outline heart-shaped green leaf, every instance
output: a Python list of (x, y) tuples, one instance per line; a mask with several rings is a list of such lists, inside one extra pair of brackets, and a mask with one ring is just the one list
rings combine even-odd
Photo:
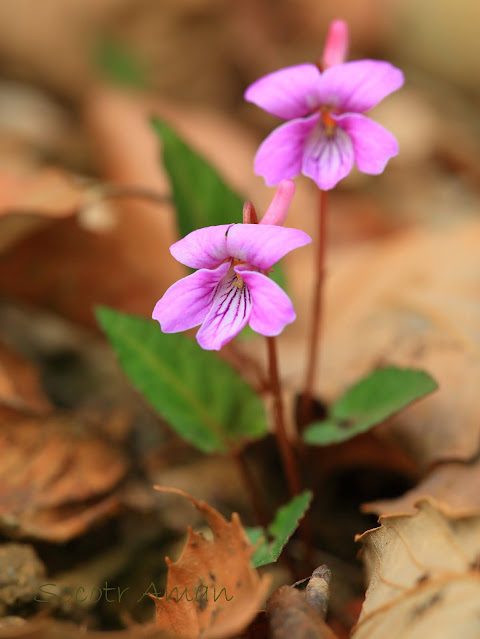
[(157, 411), (180, 436), (204, 452), (223, 452), (233, 445), (261, 437), (268, 431), (263, 403), (250, 386), (232, 369), (212, 352), (201, 349), (193, 340), (182, 334), (164, 334), (156, 322), (126, 314), (107, 308), (99, 308), (96, 312), (97, 319), (117, 354), (121, 366), (134, 385)]
[(347, 440), (358, 434), (366, 431), (406, 407), (413, 402), (419, 400), (437, 389), (437, 383), (428, 373), (419, 370), (399, 368), (392, 366), (376, 370), (350, 387), (331, 407), (327, 419), (310, 425), (304, 432), (303, 437), (308, 444), (327, 445)]

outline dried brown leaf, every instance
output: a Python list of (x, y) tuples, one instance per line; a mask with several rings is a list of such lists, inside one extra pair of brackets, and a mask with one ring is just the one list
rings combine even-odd
[[(103, 304), (139, 314), (151, 315), (151, 309), (164, 290), (176, 279), (184, 275), (184, 269), (168, 254), (168, 247), (176, 238), (171, 206), (141, 198), (120, 198), (115, 202), (116, 224), (108, 233), (93, 233), (70, 218), (62, 219), (25, 238), (12, 249), (1, 256), (0, 289), (12, 296), (42, 306), (46, 306), (77, 321), (96, 325), (93, 309), (96, 305)], [(98, 153), (98, 162), (108, 180), (122, 187), (146, 189), (160, 195), (166, 193), (166, 181), (159, 166), (157, 141), (148, 124), (149, 106), (115, 93), (94, 92), (86, 110), (87, 133)]]
[(4, 404), (8, 406), (26, 408), (33, 411), (44, 412), (50, 408), (50, 403), (42, 391), (39, 379), (38, 373), (30, 363), (2, 343), (0, 343), (0, 404)]
[[(268, 574), (261, 578), (250, 562), (255, 547), (250, 544), (237, 514), (233, 513), (231, 521), (227, 521), (219, 512), (204, 502), (199, 502), (180, 489), (155, 486), (157, 490), (174, 493), (186, 498), (204, 516), (213, 533), (213, 539), (209, 540), (189, 527), (187, 543), (176, 563), (167, 558), (168, 572), (166, 591), (163, 597), (155, 599), (158, 628), (181, 639), (195, 639), (200, 636), (206, 639), (216, 639), (232, 637), (243, 630), (252, 621), (265, 598), (270, 582)], [(185, 589), (191, 600), (181, 596)]]
[(416, 512), (415, 504), (422, 497), (432, 497), (438, 502), (442, 512), (451, 516), (463, 516), (480, 514), (480, 462), (477, 458), (473, 463), (456, 462), (441, 464), (436, 467), (414, 488), (397, 499), (380, 500), (362, 505), (363, 512), (371, 512), (381, 515), (400, 513), (412, 514)]
[(363, 558), (367, 569), (369, 584), (365, 601), (359, 621), (352, 634), (352, 639), (398, 639), (418, 639), (426, 637), (445, 639), (452, 637), (473, 638), (480, 635), (480, 618), (478, 614), (478, 603), (480, 596), (480, 574), (478, 567), (480, 552), (480, 516), (454, 517), (445, 515), (433, 499), (423, 499), (417, 503), (418, 512), (413, 515), (388, 515), (380, 518), (381, 526), (358, 537), (363, 546)]
[(118, 510), (119, 501), (113, 491), (125, 474), (127, 469), (125, 460), (120, 452), (109, 442), (93, 433), (73, 417), (54, 415), (40, 416), (28, 415), (2, 406), (0, 410), (0, 455), (2, 462), (0, 469), (0, 525), (4, 532), (13, 537), (31, 537), (56, 542), (69, 540), (86, 531), (89, 527)]
[(4, 172), (0, 173), (0, 251), (4, 251), (24, 236), (33, 232), (52, 220), (67, 217), (75, 213), (84, 198), (84, 189), (67, 172), (53, 168), (46, 168), (24, 174), (8, 173)]

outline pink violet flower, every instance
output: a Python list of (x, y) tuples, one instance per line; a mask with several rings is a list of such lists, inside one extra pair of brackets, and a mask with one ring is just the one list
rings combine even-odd
[[(267, 336), (278, 335), (286, 325), (294, 321), (296, 317), (291, 301), (285, 292), (265, 274), (274, 264), (292, 250), (308, 244), (312, 240), (307, 234), (299, 230), (275, 225), (261, 224), (228, 224), (203, 228), (194, 231), (170, 247), (171, 254), (181, 263), (197, 271), (173, 284), (155, 306), (152, 317), (160, 323), (162, 331), (166, 333), (180, 332), (201, 325), (196, 337), (200, 347), (209, 350), (219, 350), (242, 330), (248, 322), (252, 330)], [(285, 197), (279, 207), (284, 205)]]
[(373, 60), (360, 60), (335, 64), (346, 52), (346, 41), (335, 42), (334, 35), (330, 35), (330, 44), (323, 53), (333, 65), (321, 72), (317, 66), (307, 63), (281, 69), (259, 79), (246, 90), (245, 99), (274, 115), (287, 121), (272, 132), (259, 147), (254, 162), (255, 173), (264, 177), (267, 185), (275, 185), (283, 179), (295, 177), (301, 173), (314, 180), (320, 189), (329, 190), (350, 173), (354, 163), (361, 172), (376, 175), (382, 173), (389, 159), (398, 154), (398, 144), (394, 136), (382, 126), (363, 115), (388, 95), (401, 87), (404, 81), (403, 73), (388, 62)]

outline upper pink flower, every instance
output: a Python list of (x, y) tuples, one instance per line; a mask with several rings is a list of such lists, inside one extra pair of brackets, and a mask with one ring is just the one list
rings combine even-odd
[(263, 273), (290, 251), (309, 243), (312, 239), (302, 231), (269, 224), (228, 224), (208, 227), (194, 231), (171, 246), (170, 250), (175, 259), (187, 266), (199, 270), (172, 285), (156, 305), (152, 317), (159, 321), (163, 331), (167, 333), (183, 331), (202, 324), (196, 336), (200, 347), (209, 350), (218, 350), (240, 332), (248, 323), (253, 330), (264, 335), (272, 336), (280, 333), (287, 324), (293, 322), (296, 316), (290, 299), (280, 287)]
[(333, 65), (322, 72), (315, 65), (307, 63), (285, 68), (263, 77), (250, 86), (245, 93), (245, 99), (256, 104), (268, 112), (288, 121), (273, 131), (260, 146), (255, 157), (255, 172), (264, 177), (267, 185), (273, 185), (286, 178), (292, 178), (301, 173), (313, 179), (320, 188), (327, 190), (332, 188), (351, 171), (354, 161), (360, 171), (371, 174), (381, 174), (389, 159), (398, 153), (398, 145), (394, 136), (383, 127), (361, 114), (374, 107), (385, 97), (402, 86), (404, 79), (402, 72), (387, 62), (372, 60), (360, 60)]

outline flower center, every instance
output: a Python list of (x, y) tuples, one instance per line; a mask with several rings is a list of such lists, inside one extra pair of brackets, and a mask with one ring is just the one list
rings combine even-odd
[[(237, 279), (232, 282), (232, 285), (240, 289), (241, 289), (245, 286), (243, 278), (239, 274), (235, 272), (236, 278)], [(235, 266), (237, 266), (246, 263), (242, 260), (240, 260), (233, 258), (231, 263)]]
[(328, 137), (333, 137), (337, 124), (331, 115), (327, 107), (323, 107), (321, 111), (321, 121), (323, 125), (325, 134)]
[(236, 274), (236, 279), (233, 283), (232, 281), (232, 285), (238, 288), (238, 289), (242, 289), (245, 285), (243, 278), (237, 273)]

